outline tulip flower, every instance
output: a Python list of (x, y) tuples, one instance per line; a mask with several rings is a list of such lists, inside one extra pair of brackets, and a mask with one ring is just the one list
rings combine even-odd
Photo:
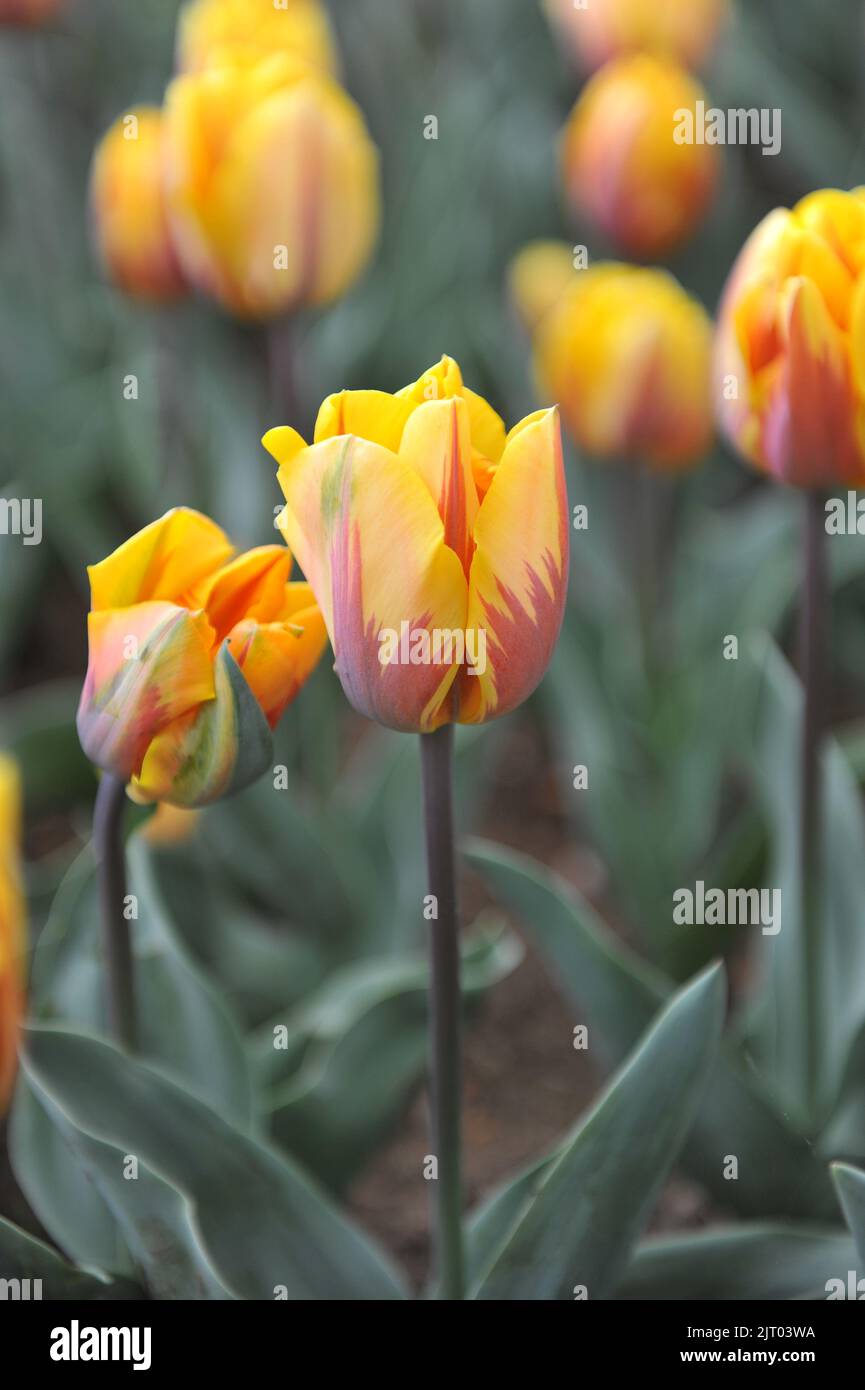
[(507, 437), (502, 422), (487, 403), (463, 386), (458, 364), (446, 358), (419, 382), (396, 394), (347, 390), (329, 398), (321, 408), (311, 447), (292, 428), (272, 429), (263, 442), (277, 460), (286, 506), (277, 523), (308, 578), (323, 612), (345, 694), (361, 713), (395, 729), (426, 733), (450, 722), (479, 723), (505, 714), (525, 700), (541, 679), (552, 653), (562, 618), (567, 576), (567, 510), (557, 410), (541, 411), (518, 424)]
[(94, 156), (91, 174), (91, 203), (94, 234), (107, 275), (126, 293), (147, 301), (171, 301), (189, 293), (189, 286), (180, 268), (170, 232), (164, 192), (163, 117), (159, 108), (139, 106), (120, 117), (104, 136)]
[(680, 472), (694, 466), (707, 452), (712, 436), (711, 362), (712, 324), (704, 309), (665, 271), (604, 262), (583, 270), (575, 269), (570, 248), (563, 244), (542, 242), (527, 247), (512, 264), (510, 278), (513, 297), (531, 335), (540, 396), (559, 401), (566, 427), (582, 449), (599, 458), (640, 460), (655, 472)]
[(686, 111), (697, 121), (699, 101), (706, 99), (700, 84), (673, 62), (646, 54), (616, 60), (594, 75), (585, 87), (567, 123), (562, 142), (562, 168), (566, 193), (577, 213), (587, 215), (626, 255), (649, 260), (667, 255), (692, 234), (706, 211), (718, 181), (720, 162), (717, 147), (703, 143), (680, 143), (674, 138)]
[(544, 0), (551, 19), (582, 65), (593, 71), (612, 59), (638, 52), (651, 52), (669, 56), (688, 68), (699, 67), (709, 53), (730, 11), (729, 0), (592, 0), (588, 5), (578, 6), (571, 0)]
[(166, 97), (167, 189), (171, 219), (181, 264), (190, 280), (236, 315), (263, 320), (302, 307), (328, 303), (346, 291), (367, 264), (376, 238), (379, 215), (378, 159), (357, 106), (336, 84), (309, 71), (284, 53), (260, 62), (240, 61), (174, 80)]
[(0, 22), (28, 26), (37, 26), (51, 19), (59, 12), (65, 0), (0, 0)]
[(178, 66), (181, 71), (192, 73), (223, 64), (226, 56), (240, 54), (254, 59), (283, 52), (324, 74), (335, 75), (337, 68), (337, 57), (327, 13), (320, 0), (194, 0), (182, 9), (178, 20), (177, 51)]
[(865, 447), (861, 426), (865, 404), (865, 379), (858, 345), (865, 291), (865, 189), (851, 193), (824, 191), (810, 194), (791, 211), (779, 209), (771, 213), (751, 235), (732, 270), (721, 304), (715, 355), (716, 398), (721, 429), (735, 449), (756, 468), (794, 486), (819, 489), (834, 485), (861, 486), (865, 481)]
[(481, 723), (511, 711), (529, 696), (547, 668), (560, 627), (566, 595), (568, 562), (568, 513), (557, 410), (531, 414), (507, 434), (499, 415), (465, 385), (457, 363), (446, 357), (419, 380), (393, 395), (378, 391), (340, 391), (322, 404), (311, 446), (290, 426), (270, 430), (263, 442), (276, 459), (286, 505), (277, 522), (299, 560), (323, 613), (344, 692), (358, 711), (392, 728), (421, 734), (431, 933), (430, 1060), (433, 1127), (431, 1150), (439, 1159), (434, 1201), (439, 1298), (461, 1299), (465, 1288), (462, 1242), (460, 989), (451, 769), (453, 723)]
[(16, 1071), (17, 1047), (24, 1002), (23, 957), (25, 947), (24, 904), (20, 873), (21, 811), (20, 780), (16, 764), (6, 755), (0, 753), (0, 1116), (10, 1102)]
[(272, 758), (271, 730), (314, 668), (327, 641), (324, 625), (307, 583), (288, 583), (292, 559), (283, 546), (265, 546), (237, 556), (221, 529), (200, 513), (181, 508), (170, 511), (90, 569), (89, 664), (78, 713), (78, 733), (87, 756), (103, 770), (94, 813), (93, 842), (99, 880), (108, 1019), (115, 1043), (131, 1052), (137, 1040), (133, 958), (126, 910), (126, 881), (122, 829), (126, 790), (138, 802), (161, 802), (180, 808), (197, 807), (242, 789), (265, 771)]
[(749, 464), (778, 481), (801, 490), (804, 513), (799, 647), (804, 698), (800, 762), (799, 829), (800, 903), (803, 949), (802, 1030), (808, 1084), (804, 1120), (813, 1124), (819, 1120), (821, 982), (818, 976), (823, 824), (821, 766), (826, 716), (827, 632), (830, 608), (826, 539), (825, 492), (833, 486), (856, 487), (865, 484), (865, 448), (862, 429), (865, 391), (861, 346), (865, 295), (865, 189), (848, 193), (836, 190), (815, 191), (790, 210), (774, 210), (753, 232), (732, 269), (722, 300), (716, 343), (715, 390), (720, 424), (727, 438)]
[(270, 732), (313, 670), (327, 640), (322, 620), (307, 583), (288, 583), (292, 557), (281, 545), (265, 546), (236, 557), (223, 531), (201, 514), (181, 507), (165, 514), (89, 570), (92, 604), (88, 625), (89, 664), (78, 714), (78, 731), (84, 751), (95, 764), (130, 788), (131, 795), (140, 802), (165, 801), (180, 807), (200, 806), (242, 788), (263, 772), (271, 760)]

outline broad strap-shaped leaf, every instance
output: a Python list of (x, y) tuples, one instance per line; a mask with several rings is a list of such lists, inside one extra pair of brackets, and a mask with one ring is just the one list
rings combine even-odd
[[(133, 835), (128, 845), (129, 885), (137, 915), (129, 924), (136, 961), (136, 985), (142, 1055), (163, 1067), (242, 1127), (251, 1121), (251, 1084), (242, 1038), (226, 1006), (189, 957), (166, 910), (145, 843)], [(88, 846), (73, 864), (59, 889), (35, 955), (31, 1009), (37, 1018), (62, 1022), (98, 1033), (104, 1032), (105, 987), (101, 953), (96, 875), (92, 852)]]
[[(832, 1174), (841, 1204), (856, 1245), (860, 1262), (865, 1267), (865, 1171), (844, 1163), (837, 1163), (832, 1166)], [(865, 1268), (861, 1275), (865, 1279)]]
[(95, 1038), (59, 1029), (33, 1027), (25, 1031), (25, 1065), (40, 1086), (79, 1130), (137, 1157), (172, 1186), (190, 1203), (192, 1224), (208, 1262), (222, 1285), (238, 1298), (266, 1300), (281, 1296), (294, 1300), (392, 1300), (406, 1296), (398, 1276), (378, 1249), (337, 1211), (298, 1168), (270, 1148), (235, 1129), (198, 1099), (144, 1064), (136, 1062)]
[(817, 1227), (755, 1223), (669, 1238), (654, 1238), (641, 1245), (616, 1292), (616, 1298), (689, 1301), (716, 1300), (754, 1301), (825, 1298), (827, 1280), (846, 1277), (856, 1256), (852, 1240), (842, 1232)]
[(22, 1068), (18, 1077), (13, 1107), (9, 1117), (8, 1138), (10, 1159), (17, 1182), (44, 1229), (62, 1252), (75, 1264), (103, 1271), (108, 1275), (132, 1278), (135, 1266), (116, 1218), (101, 1192), (92, 1183), (72, 1152), (67, 1133), (54, 1123), (37, 1099), (37, 1089)]
[(108, 1262), (103, 1266), (109, 1275), (123, 1268), (145, 1287), (150, 1297), (163, 1300), (225, 1300), (228, 1296), (209, 1268), (190, 1228), (186, 1204), (180, 1195), (134, 1156), (81, 1133), (43, 1092), (33, 1078), (24, 1074), (20, 1079), (16, 1099), (13, 1158), (19, 1182), (46, 1228), (70, 1255), (86, 1261), (86, 1246), (79, 1255), (80, 1229), (83, 1213), (74, 1211), (82, 1193), (104, 1203), (106, 1213), (99, 1212), (98, 1229), (112, 1221), (119, 1241), (125, 1245), (123, 1263)]
[[(550, 966), (555, 981), (575, 1008), (575, 1019), (588, 1025), (590, 1050), (596, 1050), (607, 1065), (618, 1065), (635, 1045), (663, 1000), (673, 994), (673, 983), (642, 961), (617, 938), (583, 898), (560, 877), (527, 856), (475, 839), (468, 844), (467, 858), (483, 875), (497, 899), (515, 915)], [(723, 1048), (683, 1153), (683, 1166), (711, 1191), (718, 1201), (748, 1216), (792, 1216), (825, 1219), (835, 1215), (837, 1206), (824, 1164), (819, 1161), (808, 1142), (788, 1125), (754, 1075), (746, 1069), (731, 1042)], [(728, 1154), (739, 1159), (738, 1181), (726, 1181), (723, 1171)]]
[(5, 1283), (3, 1298), (10, 1301), (29, 1301), (33, 1299), (48, 1301), (91, 1301), (136, 1300), (143, 1296), (132, 1282), (102, 1280), (95, 1275), (70, 1265), (50, 1247), (0, 1216), (0, 1277)]
[[(343, 1188), (372, 1154), (391, 1127), (426, 1070), (428, 965), (423, 958), (391, 956), (357, 963), (337, 973), (308, 1002), (286, 1017), (285, 1050), (274, 1049), (274, 1024), (261, 1032), (261, 1058), (276, 1083), (268, 1099), (272, 1132), (279, 1144), (335, 1190)], [(483, 991), (512, 971), (522, 958), (523, 950), (515, 935), (500, 928), (475, 931), (464, 943), (461, 977), (465, 1002), (469, 1006)], [(282, 1080), (274, 1071), (281, 1058), (296, 1065)]]
[[(753, 645), (750, 658), (761, 677), (755, 723), (755, 762), (758, 787), (766, 802), (771, 825), (774, 855), (768, 882), (781, 890), (783, 917), (780, 933), (762, 938), (764, 952), (761, 993), (754, 1010), (753, 1046), (757, 1061), (794, 1115), (813, 1132), (823, 1126), (838, 1100), (850, 1054), (865, 1021), (865, 818), (856, 781), (833, 739), (827, 740), (823, 763), (824, 824), (818, 961), (811, 968), (804, 940), (799, 883), (798, 767), (802, 704), (801, 687), (776, 647), (765, 639)], [(803, 998), (816, 988), (818, 1014), (815, 1033), (819, 1038), (815, 1101), (811, 1102), (805, 1042), (808, 1033), (803, 1014)]]
[[(683, 1142), (715, 1059), (723, 1021), (724, 985), (721, 967), (713, 967), (676, 995), (657, 1020), (646, 1039), (536, 1179), (527, 1185), (525, 1175), (518, 1179), (520, 1203), (511, 1205), (501, 1193), (494, 1199), (508, 1220), (473, 1292), (475, 1297), (487, 1300), (572, 1300), (576, 1287), (584, 1286), (591, 1300), (607, 1298), (627, 1261), (632, 1247), (649, 1218), (661, 1188)], [(491, 1229), (481, 1216), (486, 1242)]]

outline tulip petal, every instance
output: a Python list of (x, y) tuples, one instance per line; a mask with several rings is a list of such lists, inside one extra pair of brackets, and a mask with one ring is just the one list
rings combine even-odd
[(460, 396), (449, 400), (428, 402), (414, 410), (406, 425), (399, 451), (400, 459), (414, 469), (425, 482), (434, 500), (443, 523), (445, 544), (457, 554), (467, 574), (471, 557), (471, 534), (478, 508), (478, 498), (474, 479), (468, 405)]
[(134, 535), (104, 560), (87, 569), (91, 581), (92, 610), (117, 609), (148, 601), (181, 602), (186, 594), (233, 555), (233, 548), (222, 530), (204, 515), (188, 508), (176, 508)]
[[(424, 649), (433, 630), (464, 630), (468, 587), (458, 556), (445, 545), (443, 524), (425, 483), (415, 471), (379, 445), (351, 436), (320, 443), (279, 470), (279, 478), (287, 503), (279, 524), (319, 601), (335, 653), (336, 668), (348, 698), (361, 713), (388, 726), (409, 731), (428, 730), (444, 719), (443, 703), (459, 665)], [(402, 637), (414, 643), (414, 661), (403, 646), (387, 660), (391, 637)]]
[(194, 593), (194, 606), (204, 609), (214, 630), (216, 643), (220, 643), (243, 618), (266, 622), (278, 617), (284, 605), (285, 590), (292, 563), (291, 552), (281, 545), (258, 547), (238, 556), (209, 577)]
[(379, 444), (395, 453), (398, 451), (404, 428), (414, 404), (403, 398), (380, 391), (350, 391), (344, 390), (327, 398), (321, 406), (315, 428), (314, 440), (316, 444), (330, 438), (352, 434)]
[(258, 318), (287, 311), (298, 304), (324, 304), (336, 298), (356, 279), (370, 257), (378, 229), (378, 159), (357, 106), (339, 87), (324, 80), (306, 76), (258, 104), (239, 125), (214, 176), (207, 206), (202, 213), (219, 263), (229, 271), (220, 291), (235, 312)]
[[(854, 484), (865, 479), (865, 464), (857, 429), (859, 413), (849, 352), (817, 286), (808, 279), (794, 278), (785, 284), (781, 313), (785, 348), (783, 362), (763, 420), (761, 455), (770, 471), (777, 477), (796, 486), (823, 486), (828, 473), (835, 481)], [(827, 468), (827, 453), (832, 459)]]
[(287, 707), (294, 699), (315, 668), (328, 642), (324, 620), (307, 583), (289, 584), (281, 622), (262, 623), (251, 621), (240, 622), (228, 638), (232, 653), (259, 703), (271, 728), (275, 727)]
[(257, 700), (226, 643), (222, 644), (213, 669), (215, 698), (173, 721), (151, 740), (138, 777), (131, 782), (130, 795), (140, 802), (165, 801), (174, 806), (191, 808), (204, 805), (242, 790), (256, 780), (272, 763), (273, 747), (270, 729)]
[(505, 443), (506, 433), (503, 421), (483, 398), (465, 386), (459, 366), (451, 357), (443, 356), (440, 362), (423, 374), (418, 380), (397, 393), (397, 398), (409, 402), (413, 408), (427, 403), (462, 397), (469, 411), (470, 431), (473, 447), (487, 459), (494, 463), (500, 459)]
[(126, 609), (91, 612), (87, 621), (90, 657), (76, 724), (83, 749), (94, 764), (127, 780), (138, 772), (152, 736), (180, 715), (213, 698), (214, 681), (211, 657), (213, 633), (204, 613), (192, 613), (168, 603), (148, 602)]
[(468, 633), (486, 633), (486, 662), (479, 674), (461, 673), (458, 691), (460, 723), (476, 723), (500, 716), (523, 702), (538, 684), (550, 660), (563, 617), (567, 586), (568, 556), (568, 513), (558, 413), (555, 408), (529, 417), (511, 432), (501, 461), (479, 511), (474, 528), (475, 552), (469, 579)]

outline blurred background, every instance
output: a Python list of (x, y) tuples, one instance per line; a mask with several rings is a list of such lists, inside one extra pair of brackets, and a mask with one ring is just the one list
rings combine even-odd
[[(0, 30), (0, 496), (43, 499), (43, 543), (0, 537), (0, 743), (19, 759), (24, 779), (26, 876), (33, 943), (81, 934), (74, 965), (53, 978), (38, 1007), (74, 1013), (81, 963), (95, 949), (85, 894), (58, 929), (56, 891), (88, 838), (95, 778), (78, 745), (73, 719), (86, 662), (87, 566), (175, 503), (210, 513), (242, 547), (270, 542), (280, 495), (260, 435), (282, 419), (281, 382), (269, 371), (260, 333), (201, 301), (144, 310), (107, 284), (92, 253), (86, 187), (94, 144), (117, 115), (139, 102), (159, 102), (172, 71), (177, 0), (71, 0), (54, 23), (34, 31)], [(589, 529), (574, 536), (571, 605), (556, 663), (535, 698), (514, 717), (458, 739), (458, 811), (462, 832), (514, 847), (559, 873), (649, 968), (678, 981), (719, 950), (730, 958), (738, 1003), (746, 1004), (759, 963), (737, 932), (673, 928), (670, 895), (683, 884), (759, 885), (785, 842), (785, 787), (757, 785), (764, 736), (780, 727), (755, 651), (768, 633), (789, 647), (798, 542), (796, 499), (751, 477), (719, 446), (686, 478), (653, 481), (658, 502), (623, 468), (584, 458), (567, 442), (570, 502), (589, 506)], [(415, 742), (366, 725), (351, 711), (326, 660), (278, 731), (278, 760), (289, 768), (289, 793), (265, 783), (202, 816), (147, 855), (183, 953), (220, 996), (248, 1044), (272, 1133), (335, 1190), (418, 1276), (426, 1265), (426, 1195), (417, 1177), (428, 1142), (420, 1085), (424, 1051), (419, 894), (423, 883)], [(361, 107), (382, 157), (384, 226), (371, 268), (336, 306), (291, 322), (298, 428), (309, 431), (320, 399), (344, 385), (396, 390), (448, 352), (510, 425), (537, 405), (528, 341), (507, 296), (507, 266), (529, 240), (549, 236), (588, 246), (591, 262), (612, 252), (592, 228), (574, 221), (560, 190), (556, 141), (584, 80), (536, 0), (331, 0), (346, 87)], [(714, 105), (783, 108), (784, 140), (776, 159), (750, 147), (723, 150), (723, 181), (704, 224), (669, 267), (712, 314), (737, 251), (761, 215), (818, 187), (865, 183), (865, 17), (859, 0), (746, 0), (713, 51), (703, 77)], [(594, 1051), (574, 1051), (575, 1006), (559, 964), (539, 950), (528, 919), (492, 889), (482, 863), (465, 871), (466, 973), (473, 1019), (467, 1042), (467, 1166), (472, 1197), (550, 1146), (596, 1091), (604, 1071)], [(852, 769), (865, 776), (865, 556), (853, 536), (833, 544), (835, 721)], [(670, 1183), (655, 1222), (664, 1231), (777, 1209), (771, 1173), (731, 1199), (690, 1167)], [(644, 662), (630, 567), (627, 515), (657, 504), (667, 520), (654, 662)], [(275, 1062), (269, 1040), (273, 1019), (289, 1020), (293, 1049)], [(6, 1215), (34, 1224), (7, 1173), (0, 1200)], [(854, 1153), (862, 1123), (845, 1116), (844, 1145)], [(721, 660), (725, 635), (738, 636), (739, 662)], [(576, 765), (589, 768), (589, 789), (574, 789)], [(140, 380), (138, 400), (123, 398), (129, 373)], [(438, 117), (438, 139), (423, 138), (427, 116)]]

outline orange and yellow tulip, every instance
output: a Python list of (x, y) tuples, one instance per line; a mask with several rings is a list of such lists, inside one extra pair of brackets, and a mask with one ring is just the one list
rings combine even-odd
[(172, 301), (189, 293), (189, 286), (181, 271), (170, 232), (164, 193), (163, 118), (159, 108), (139, 106), (120, 117), (104, 136), (95, 153), (91, 174), (91, 204), (94, 235), (107, 274), (124, 292), (146, 301)]
[(638, 52), (651, 52), (669, 56), (689, 68), (699, 67), (709, 53), (729, 15), (729, 0), (591, 0), (587, 6), (576, 6), (573, 0), (546, 0), (546, 7), (553, 22), (582, 65), (592, 70), (617, 57)]
[(79, 738), (87, 755), (97, 766), (130, 784), (130, 794), (140, 802), (164, 801), (183, 808), (205, 804), (247, 786), (269, 766), (272, 755), (270, 732), (315, 667), (327, 640), (324, 625), (308, 584), (288, 582), (293, 559), (282, 545), (265, 546), (237, 556), (222, 530), (202, 514), (180, 507), (143, 529), (104, 560), (90, 568), (89, 664), (78, 713)]
[(263, 320), (301, 307), (325, 304), (346, 291), (365, 267), (375, 243), (379, 219), (378, 157), (358, 108), (336, 83), (313, 74), (285, 54), (260, 62), (239, 61), (174, 80), (166, 97), (167, 193), (180, 262), (191, 281), (236, 315)]
[(666, 271), (605, 262), (581, 271), (574, 268), (571, 249), (563, 244), (542, 242), (527, 247), (515, 260), (510, 275), (512, 295), (532, 337), (536, 373), (541, 396), (559, 401), (566, 427), (580, 446), (595, 457), (639, 460), (656, 471), (677, 472), (696, 464), (706, 452), (712, 439), (711, 365), (712, 325), (707, 312)]
[(401, 731), (429, 732), (449, 722), (480, 723), (507, 713), (525, 700), (539, 682), (550, 659), (562, 620), (568, 570), (568, 516), (558, 415), (554, 408), (529, 416), (507, 434), (500, 418), (483, 399), (464, 386), (458, 365), (446, 357), (417, 382), (394, 395), (376, 391), (341, 391), (322, 404), (311, 447), (288, 426), (270, 431), (263, 442), (277, 460), (286, 506), (277, 522), (309, 580), (325, 618), (343, 688), (350, 701), (363, 715)]
[(865, 485), (865, 188), (851, 192), (829, 190), (812, 193), (791, 210), (775, 209), (754, 231), (736, 261), (721, 302), (715, 354), (715, 392), (721, 429), (740, 454), (755, 467), (793, 486)]
[(706, 99), (702, 88), (688, 73), (667, 59), (641, 54), (609, 63), (587, 83), (566, 125), (562, 146), (562, 168), (566, 192), (577, 214), (586, 214), (626, 255), (649, 260), (666, 255), (692, 234), (706, 211), (718, 181), (720, 162), (717, 147), (703, 143), (678, 143), (674, 137), (683, 112), (691, 112), (696, 126), (699, 101)]
[(20, 863), (21, 823), (21, 790), (17, 765), (6, 754), (0, 754), (0, 1116), (4, 1112), (11, 1098), (17, 1066), (17, 1047), (24, 1005), (24, 986), (25, 916)]
[(46, 22), (55, 16), (64, 4), (64, 0), (0, 0), (0, 22), (30, 26), (36, 26)]
[(227, 55), (241, 55), (253, 59), (283, 52), (322, 73), (335, 75), (338, 67), (335, 47), (327, 14), (320, 0), (241, 0), (194, 0), (182, 9), (178, 20), (177, 59), (179, 70), (186, 72), (199, 72), (209, 67), (222, 65)]

